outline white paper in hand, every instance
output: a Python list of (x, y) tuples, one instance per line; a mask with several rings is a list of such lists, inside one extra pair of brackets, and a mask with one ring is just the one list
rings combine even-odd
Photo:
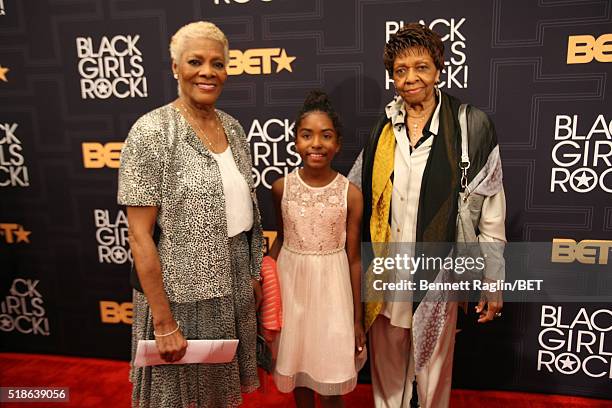
[(154, 340), (140, 340), (138, 344), (134, 364), (137, 367), (167, 364), (182, 364), (205, 363), (226, 363), (232, 360), (236, 352), (238, 340), (187, 340), (188, 345), (186, 353), (182, 359), (171, 363), (167, 362), (161, 358), (158, 351)]

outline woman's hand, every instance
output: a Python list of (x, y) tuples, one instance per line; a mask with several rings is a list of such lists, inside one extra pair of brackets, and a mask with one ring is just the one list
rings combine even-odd
[[(128, 206), (127, 211), (129, 227), (129, 241), (137, 273), (152, 314), (155, 333), (163, 336), (155, 336), (157, 349), (163, 361), (172, 362), (180, 360), (186, 352), (187, 343), (172, 315), (168, 298), (164, 289), (160, 262), (156, 245), (153, 240), (152, 236), (158, 212), (157, 207), (134, 207)], [(166, 337), (162, 335), (172, 333)]]
[(355, 336), (355, 346), (356, 354), (358, 354), (363, 350), (365, 342), (365, 333), (362, 322), (355, 322), (354, 326)]
[(485, 323), (491, 321), (497, 317), (501, 317), (501, 310), (503, 307), (502, 293), (498, 291), (494, 292), (482, 291), (480, 301), (475, 308), (476, 312), (479, 314), (478, 323)]
[(253, 289), (255, 301), (256, 311), (258, 311), (262, 302), (263, 298), (263, 293), (261, 283), (262, 282), (254, 278), (251, 278), (251, 281)]
[[(170, 363), (182, 359), (186, 352), (188, 343), (184, 337), (180, 328), (176, 322), (174, 322), (174, 326), (170, 325), (160, 325), (154, 330), (158, 334), (155, 338), (157, 348), (161, 358), (165, 361)], [(178, 329), (169, 335), (163, 335), (171, 332), (176, 329)]]

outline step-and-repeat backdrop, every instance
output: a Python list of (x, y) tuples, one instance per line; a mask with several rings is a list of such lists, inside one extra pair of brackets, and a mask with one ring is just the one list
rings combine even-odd
[[(157, 0), (46, 0), (34, 1), (0, 0), (0, 350), (51, 353), (128, 359), (132, 305), (128, 275), (131, 261), (125, 210), (116, 205), (117, 171), (121, 146), (133, 122), (143, 114), (176, 98), (176, 83), (171, 74), (168, 44), (171, 36), (181, 25), (194, 20), (211, 20), (221, 27), (230, 40), (229, 79), (218, 106), (239, 119), (252, 146), (253, 166), (268, 242), (275, 237), (270, 183), (301, 164), (293, 143), (293, 119), (308, 89), (321, 88), (329, 92), (345, 125), (344, 146), (335, 166), (346, 175), (381, 109), (393, 97), (392, 84), (382, 64), (382, 50), (387, 37), (407, 22), (419, 21), (443, 35), (447, 63), (441, 79), (444, 90), (484, 110), (495, 122), (502, 151), (508, 207), (507, 230), (510, 241), (551, 242), (555, 237), (576, 240), (576, 255), (586, 247), (580, 241), (599, 240), (601, 256), (576, 257), (576, 262), (607, 264), (612, 228), (612, 93), (609, 80), (612, 73), (612, 3), (608, 0), (524, 0), (422, 1), (364, 0), (196, 0), (176, 2)], [(454, 383), (457, 387), (520, 390), (605, 397), (612, 396), (612, 312), (610, 304), (559, 304), (542, 299), (542, 304), (507, 304), (502, 318), (486, 326), (467, 323), (457, 337)]]

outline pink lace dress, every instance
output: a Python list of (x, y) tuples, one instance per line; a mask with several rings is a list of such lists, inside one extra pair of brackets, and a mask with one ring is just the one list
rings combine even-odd
[(284, 243), (277, 262), (283, 309), (283, 322), (274, 377), (278, 389), (283, 392), (290, 392), (296, 387), (307, 387), (322, 395), (340, 395), (350, 392), (356, 386), (357, 370), (355, 359), (353, 308), (348, 260), (345, 252), (348, 179), (338, 174), (332, 182), (323, 187), (310, 187), (301, 179), (297, 170), (285, 177), (282, 211), (284, 227)]

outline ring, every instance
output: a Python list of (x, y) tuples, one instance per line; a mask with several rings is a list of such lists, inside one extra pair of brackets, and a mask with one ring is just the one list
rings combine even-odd
[(500, 312), (496, 312), (495, 314), (495, 318), (496, 317), (498, 318), (502, 316), (502, 313)]

